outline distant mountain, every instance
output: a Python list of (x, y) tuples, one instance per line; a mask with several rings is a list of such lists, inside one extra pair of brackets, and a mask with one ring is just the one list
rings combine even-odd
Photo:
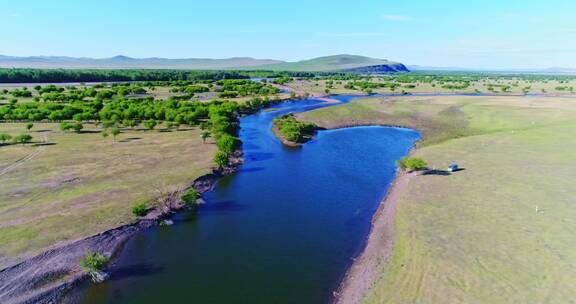
[(404, 72), (409, 70), (403, 64), (386, 60), (353, 55), (337, 55), (317, 58), (295, 62), (286, 62), (278, 60), (264, 59), (257, 59), (246, 57), (239, 57), (224, 59), (197, 59), (193, 58), (185, 59), (147, 58), (138, 59), (120, 55), (115, 57), (98, 59), (52, 56), (19, 57), (5, 56), (0, 55), (0, 67), (7, 68), (61, 68), (78, 69), (82, 68), (103, 69), (179, 69), (202, 70), (215, 70), (238, 69), (252, 70), (256, 69), (267, 70), (308, 71), (345, 71), (365, 73), (394, 72)]
[(576, 68), (569, 68), (557, 67), (554, 67), (550, 68), (542, 70), (542, 72), (549, 73), (569, 74), (576, 74)]
[(408, 70), (403, 64), (386, 60), (354, 55), (335, 55), (294, 62), (293, 63), (287, 62), (279, 63), (260, 67), (264, 69), (292, 71), (314, 71), (318, 72), (325, 71), (346, 71), (366, 73), (389, 72), (407, 72)]
[(410, 65), (407, 67), (411, 70), (416, 71), (463, 71), (476, 70), (474, 69), (470, 69), (455, 67), (442, 67), (424, 66), (414, 65)]
[(413, 71), (450, 72), (470, 72), (493, 73), (498, 73), (521, 74), (554, 74), (558, 75), (567, 74), (573, 75), (576, 74), (576, 68), (569, 68), (555, 67), (543, 69), (534, 68), (514, 69), (501, 69), (479, 68), (446, 67), (439, 67), (425, 66), (411, 65), (407, 67)]
[(277, 64), (283, 61), (264, 59), (257, 59), (245, 57), (240, 57), (224, 59), (197, 59), (193, 58), (187, 59), (147, 58), (138, 59), (120, 55), (115, 57), (98, 59), (90, 58), (59, 57), (51, 56), (17, 57), (5, 56), (0, 56), (0, 67), (9, 68), (66, 68), (75, 69), (82, 68), (105, 69), (185, 69), (201, 70), (204, 69), (208, 70), (217, 69), (234, 69), (248, 67), (256, 67), (264, 65)]

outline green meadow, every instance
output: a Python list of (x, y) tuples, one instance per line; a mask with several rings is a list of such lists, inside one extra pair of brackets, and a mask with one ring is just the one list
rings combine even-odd
[(400, 194), (395, 221), (395, 245), (389, 262), (365, 298), (366, 303), (564, 303), (572, 301), (576, 283), (574, 266), (576, 262), (576, 209), (574, 181), (576, 177), (574, 166), (576, 159), (576, 100), (571, 98), (529, 97), (404, 97), (360, 99), (345, 105), (317, 110), (299, 115), (301, 119), (329, 128), (365, 124), (397, 125), (421, 130), (423, 137), (414, 154), (424, 159), (434, 168), (443, 169), (451, 162), (458, 162), (464, 170), (448, 175), (418, 175)]

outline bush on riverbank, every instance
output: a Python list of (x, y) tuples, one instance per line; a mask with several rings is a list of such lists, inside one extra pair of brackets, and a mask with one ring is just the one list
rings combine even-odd
[(88, 252), (80, 261), (80, 266), (85, 273), (90, 274), (100, 271), (104, 268), (109, 261), (109, 257), (97, 252)]
[(135, 204), (132, 209), (132, 213), (136, 216), (141, 217), (141, 216), (145, 216), (147, 212), (147, 209), (145, 203), (141, 202)]
[(417, 171), (426, 169), (428, 165), (427, 162), (420, 158), (410, 157), (404, 157), (397, 162), (399, 167), (403, 170), (406, 171)]
[(192, 189), (187, 190), (181, 198), (185, 205), (189, 207), (194, 207), (196, 204), (197, 199), (199, 198), (199, 194), (198, 193), (195, 189), (191, 188)]

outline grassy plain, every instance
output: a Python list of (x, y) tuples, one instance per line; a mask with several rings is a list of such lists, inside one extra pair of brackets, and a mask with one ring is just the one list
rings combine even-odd
[[(563, 82), (551, 79), (532, 81), (524, 79), (509, 79), (503, 78), (495, 80), (495, 79), (486, 78), (470, 82), (470, 86), (462, 89), (451, 89), (443, 88), (442, 81), (422, 82), (417, 82), (401, 83), (394, 91), (389, 88), (382, 88), (372, 89), (373, 93), (400, 93), (404, 92), (409, 93), (427, 93), (438, 94), (447, 93), (470, 94), (479, 93), (505, 95), (513, 95), (536, 94), (559, 95), (574, 94), (576, 97), (576, 91), (570, 91), (571, 87), (576, 90), (576, 80), (564, 80)], [(327, 87), (327, 80), (319, 79), (315, 80), (296, 80), (286, 84), (298, 91), (319, 94), (325, 94), (327, 88), (331, 94), (363, 94), (362, 90), (346, 88), (345, 85), (351, 81), (347, 80), (328, 80), (333, 84)], [(372, 77), (369, 82), (378, 83), (389, 83), (392, 79), (386, 78)], [(501, 90), (505, 87), (510, 88), (505, 93)], [(467, 77), (462, 77), (463, 82)], [(564, 90), (558, 90), (558, 88), (564, 88)], [(492, 87), (493, 91), (488, 89)]]
[[(0, 267), (18, 255), (25, 256), (40, 252), (53, 245), (91, 235), (135, 220), (131, 212), (132, 205), (139, 201), (151, 202), (163, 192), (187, 186), (196, 178), (210, 171), (216, 147), (210, 143), (203, 144), (199, 130), (186, 127), (178, 131), (131, 129), (124, 129), (115, 142), (112, 137), (102, 138), (101, 129), (86, 123), (82, 134), (66, 133), (59, 130), (58, 123), (35, 123), (31, 133), (37, 144), (0, 146)], [(0, 132), (15, 135), (25, 133), (24, 123), (1, 123)]]
[(424, 138), (415, 154), (425, 159), (434, 167), (444, 169), (451, 161), (457, 161), (465, 170), (449, 175), (421, 175), (413, 179), (399, 196), (395, 225), (396, 242), (389, 265), (385, 268), (365, 299), (365, 303), (568, 303), (573, 301), (573, 292), (576, 288), (576, 203), (575, 172), (576, 154), (576, 98), (516, 97), (398, 97), (356, 100), (346, 105), (322, 109), (302, 114), (298, 117), (326, 127), (373, 123), (400, 125), (422, 130)]

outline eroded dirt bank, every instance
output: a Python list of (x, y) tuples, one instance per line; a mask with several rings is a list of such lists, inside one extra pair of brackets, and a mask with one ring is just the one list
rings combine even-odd
[(344, 280), (340, 286), (339, 290), (335, 295), (334, 303), (343, 304), (352, 304), (361, 303), (363, 299), (385, 267), (390, 257), (394, 243), (394, 217), (399, 196), (415, 175), (414, 173), (406, 174), (399, 172), (395, 181), (373, 217), (371, 229), (365, 249), (360, 256), (356, 258), (352, 266), (348, 271)]
[[(145, 218), (140, 219), (134, 223), (115, 228), (47, 251), (8, 268), (0, 270), (0, 303), (6, 304), (27, 303), (55, 303), (71, 288), (86, 278), (79, 266), (79, 261), (88, 251), (106, 253), (110, 253), (113, 257), (122, 249), (122, 245), (132, 236), (140, 230), (156, 226), (165, 217), (184, 208), (177, 195), (173, 197), (177, 200), (169, 203), (169, 210), (161, 210), (157, 209), (151, 210)], [(226, 168), (215, 170), (209, 174), (200, 177), (193, 182), (191, 186), (201, 193), (211, 190), (217, 181), (225, 175), (235, 172), (243, 162), (241, 151), (236, 151), (230, 158), (230, 165)]]

